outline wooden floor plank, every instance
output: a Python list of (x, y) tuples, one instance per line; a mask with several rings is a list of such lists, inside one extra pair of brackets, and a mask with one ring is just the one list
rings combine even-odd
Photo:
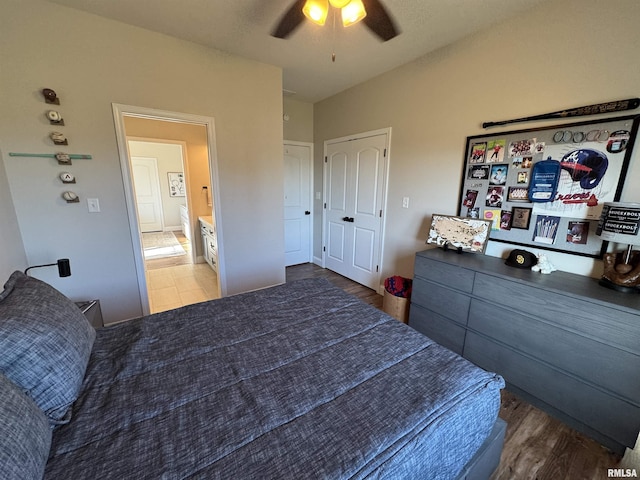
[[(501, 407), (499, 415), (508, 423), (501, 463), (490, 480), (604, 480), (608, 478), (607, 469), (618, 468), (621, 458), (591, 439), (572, 429), (508, 391), (503, 390), (501, 397)], [(304, 264), (286, 268), (287, 281), (312, 277), (321, 277), (326, 278), (337, 286), (378, 308), (382, 308), (382, 296), (370, 289), (335, 273), (312, 264)]]
[(286, 281), (288, 282), (305, 278), (325, 278), (338, 287), (359, 298), (365, 302), (381, 309), (382, 307), (382, 296), (373, 290), (357, 283), (349, 279), (329, 270), (321, 268), (314, 264), (310, 263), (287, 267), (286, 271)]

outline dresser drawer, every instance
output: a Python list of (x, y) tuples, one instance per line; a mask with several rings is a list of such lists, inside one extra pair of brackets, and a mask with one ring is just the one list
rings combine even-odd
[(634, 446), (640, 427), (640, 409), (636, 406), (584, 383), (551, 367), (496, 343), (470, 331), (466, 334), (464, 356), (481, 367), (491, 371), (497, 371), (510, 383), (604, 435), (624, 445)]
[(439, 344), (462, 356), (465, 336), (465, 329), (453, 322), (441, 316), (436, 313), (414, 304), (412, 304), (410, 310), (409, 325), (416, 330), (430, 338)]
[(638, 333), (638, 316), (611, 307), (607, 307), (581, 299), (545, 290), (533, 288), (529, 285), (519, 283), (480, 273), (477, 273), (473, 291), (474, 295), (516, 311), (526, 313), (551, 323), (580, 333), (586, 336), (607, 344), (617, 345), (624, 349), (640, 354), (640, 345), (637, 339)]
[(471, 297), (456, 291), (425, 280), (416, 276), (413, 281), (412, 300), (412, 306), (415, 304), (419, 305), (458, 323), (463, 326), (467, 324), (467, 319)]
[(447, 264), (442, 262), (431, 260), (418, 255), (415, 260), (414, 271), (414, 276), (444, 284), (461, 291), (471, 293), (473, 289), (474, 275), (474, 271)]
[(474, 299), (471, 303), (468, 325), (470, 329), (508, 345), (513, 349), (531, 356), (585, 380), (594, 385), (606, 388), (619, 395), (628, 398), (633, 403), (640, 403), (640, 357), (625, 351), (582, 336), (575, 333), (521, 314)]
[(416, 254), (410, 325), (458, 353), (461, 345), (463, 356), (484, 368), (502, 374), (510, 385), (539, 407), (618, 452), (634, 446), (640, 427), (640, 295), (628, 296), (599, 286), (597, 280), (564, 272), (543, 275), (523, 269), (507, 267), (502, 259), (484, 255), (466, 254), (460, 255), (434, 248)]

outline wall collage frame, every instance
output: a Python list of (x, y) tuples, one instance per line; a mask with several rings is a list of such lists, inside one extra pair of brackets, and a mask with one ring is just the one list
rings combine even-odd
[(491, 133), (467, 137), (458, 210), (458, 216), (491, 221), (490, 240), (602, 259), (608, 244), (595, 234), (604, 202), (618, 201), (621, 195), (640, 121), (640, 116), (636, 115), (537, 128)]

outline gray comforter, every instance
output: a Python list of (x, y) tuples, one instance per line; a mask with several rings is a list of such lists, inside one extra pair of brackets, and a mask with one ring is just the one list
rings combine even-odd
[(499, 411), (502, 377), (484, 371), (408, 327), (323, 280), (311, 279), (168, 311), (98, 330), (82, 391), (73, 408), (72, 422), (56, 429), (45, 475), (48, 479), (237, 479), (454, 478), (488, 435)]

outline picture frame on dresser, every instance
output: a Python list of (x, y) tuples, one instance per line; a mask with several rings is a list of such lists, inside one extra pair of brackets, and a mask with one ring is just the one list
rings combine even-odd
[[(459, 217), (480, 218), (496, 218), (499, 209), (502, 216), (511, 211), (511, 222), (494, 223), (488, 240), (602, 259), (608, 244), (595, 234), (603, 203), (618, 201), (621, 196), (639, 128), (640, 114), (534, 128), (488, 133), (467, 137), (457, 213)], [(539, 235), (538, 220), (548, 221), (552, 218), (557, 230), (552, 238)], [(578, 223), (584, 226), (583, 231), (587, 232), (580, 242), (572, 241), (571, 228)], [(556, 171), (537, 169), (536, 164), (543, 162)], [(536, 195), (540, 188), (546, 189), (548, 199)], [(499, 170), (506, 178), (497, 179)], [(545, 175), (549, 175), (549, 185), (545, 184)]]
[(434, 244), (443, 248), (474, 253), (484, 253), (486, 249), (492, 222), (483, 219), (459, 217), (455, 216), (439, 214), (432, 214), (430, 227), (426, 244)]

